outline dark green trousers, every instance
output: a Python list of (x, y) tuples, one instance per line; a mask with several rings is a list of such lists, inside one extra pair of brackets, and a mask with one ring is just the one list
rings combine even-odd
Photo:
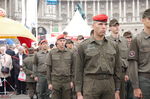
[(48, 85), (47, 80), (45, 75), (40, 75), (38, 76), (39, 80), (37, 83), (37, 89), (38, 99), (51, 99), (49, 97), (50, 91), (48, 89)]
[(36, 93), (36, 82), (27, 82), (27, 87), (29, 95), (29, 97), (33, 97)]
[(115, 99), (115, 86), (113, 77), (112, 77), (108, 79), (96, 79), (89, 77), (84, 77), (83, 90), (83, 95), (84, 99)]
[(52, 77), (53, 92), (52, 93), (52, 99), (71, 99), (71, 88), (70, 83), (70, 81), (71, 83), (70, 78), (64, 77)]
[(120, 99), (126, 99), (126, 84), (125, 79), (124, 81), (125, 75), (127, 73), (123, 72), (122, 73), (121, 78), (120, 91)]

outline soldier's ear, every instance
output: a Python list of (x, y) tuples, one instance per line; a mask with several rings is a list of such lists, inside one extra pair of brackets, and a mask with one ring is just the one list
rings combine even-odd
[(146, 19), (147, 18), (142, 18), (141, 21), (143, 23), (145, 23)]
[(92, 28), (94, 28), (95, 22), (92, 24)]

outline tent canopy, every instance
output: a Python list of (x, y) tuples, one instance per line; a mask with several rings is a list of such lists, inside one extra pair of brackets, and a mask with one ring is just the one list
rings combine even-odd
[(63, 30), (64, 33), (64, 31), (68, 32), (68, 36), (76, 36), (81, 35), (86, 36), (90, 36), (90, 33), (91, 29), (88, 25), (85, 20), (84, 21), (81, 15), (78, 10), (77, 10), (74, 15), (72, 19), (68, 25), (69, 26), (65, 26), (67, 27)]

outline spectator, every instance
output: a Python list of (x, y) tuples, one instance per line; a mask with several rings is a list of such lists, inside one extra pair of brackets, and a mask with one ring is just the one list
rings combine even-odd
[(18, 49), (18, 53), (13, 57), (13, 63), (15, 75), (14, 74), (15, 78), (15, 82), (17, 91), (16, 95), (22, 94), (26, 94), (26, 83), (22, 81), (20, 81), (19, 82), (18, 77), (20, 70), (22, 70), (23, 60), (26, 56), (26, 54), (24, 54), (24, 49), (21, 45)]
[[(7, 81), (10, 82), (10, 71), (12, 68), (12, 61), (11, 56), (5, 53), (6, 48), (4, 47), (0, 47), (0, 78), (2, 82), (4, 79), (5, 77)], [(3, 81), (2, 85), (1, 87), (0, 85), (0, 93), (2, 93), (3, 95), (4, 91), (4, 85), (3, 87), (4, 83)], [(6, 83), (6, 88), (7, 90), (5, 91), (10, 91), (10, 85), (9, 87), (8, 83)]]

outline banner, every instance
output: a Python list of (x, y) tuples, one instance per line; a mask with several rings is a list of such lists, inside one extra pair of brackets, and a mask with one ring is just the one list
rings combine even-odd
[(57, 5), (58, 4), (58, 0), (46, 0), (48, 6), (49, 5)]

